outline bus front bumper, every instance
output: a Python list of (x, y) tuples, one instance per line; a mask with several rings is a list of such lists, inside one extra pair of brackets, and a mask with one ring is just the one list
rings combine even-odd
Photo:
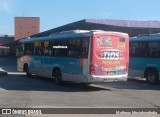
[(102, 76), (90, 75), (89, 80), (88, 78), (88, 82), (102, 82), (115, 81), (127, 81), (128, 75), (129, 74), (124, 74), (126, 75), (121, 75), (107, 76)]

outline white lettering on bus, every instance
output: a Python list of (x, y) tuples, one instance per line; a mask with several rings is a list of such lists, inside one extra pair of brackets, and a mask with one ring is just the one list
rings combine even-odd
[(59, 46), (53, 46), (53, 48), (69, 48), (67, 46), (63, 46), (57, 45)]
[(118, 51), (104, 51), (102, 57), (102, 59), (113, 60), (119, 60), (120, 58), (120, 52)]

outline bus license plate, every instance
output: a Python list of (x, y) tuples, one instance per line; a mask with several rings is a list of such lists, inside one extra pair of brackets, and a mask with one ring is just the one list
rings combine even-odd
[(107, 75), (112, 75), (116, 74), (112, 71), (108, 72), (107, 71)]

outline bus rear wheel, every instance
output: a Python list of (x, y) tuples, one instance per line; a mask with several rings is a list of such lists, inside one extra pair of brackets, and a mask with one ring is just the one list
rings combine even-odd
[(153, 69), (150, 69), (146, 71), (145, 74), (146, 81), (151, 84), (155, 84), (158, 83), (159, 79), (159, 76), (157, 71)]
[(53, 77), (56, 84), (61, 84), (62, 82), (61, 74), (60, 70), (56, 69), (53, 71)]

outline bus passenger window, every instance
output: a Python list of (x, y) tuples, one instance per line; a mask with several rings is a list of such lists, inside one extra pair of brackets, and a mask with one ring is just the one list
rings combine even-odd
[(144, 42), (143, 45), (142, 51), (143, 57), (148, 57), (149, 55), (149, 49), (148, 42)]
[(160, 49), (159, 51), (160, 47), (159, 49), (159, 43), (157, 42), (149, 42), (149, 57), (159, 57), (160, 52), (159, 54)]
[(26, 43), (25, 46), (25, 55), (33, 55), (34, 47), (33, 43)]
[(80, 52), (81, 46), (80, 39), (71, 39), (73, 40), (69, 40), (68, 43), (68, 56), (71, 57), (79, 58), (80, 56)]
[(130, 48), (129, 52), (131, 57), (134, 56), (136, 56), (136, 48), (138, 47), (138, 43), (130, 43)]
[(67, 48), (65, 48), (67, 44), (67, 41), (65, 40), (56, 40), (58, 41), (54, 41), (53, 44), (52, 48), (54, 48), (52, 50), (53, 56), (58, 56), (62, 57), (66, 56), (66, 54)]
[(75, 54), (73, 53), (75, 53), (74, 50), (69, 50), (69, 56), (74, 57)]
[(42, 49), (41, 42), (35, 42), (34, 45), (34, 55), (42, 55), (43, 51), (42, 53)]
[(84, 58), (88, 58), (88, 54), (89, 44), (89, 39), (88, 38), (86, 39), (85, 37), (83, 40), (82, 38), (82, 42), (81, 53), (81, 57)]
[(19, 57), (24, 55), (25, 54), (24, 51), (25, 53), (24, 48), (24, 44), (18, 44), (18, 46), (16, 50), (16, 56)]
[(49, 54), (49, 43), (50, 42), (46, 41), (45, 40), (43, 48), (43, 52), (44, 56), (48, 56)]
[(50, 40), (48, 50), (48, 54), (49, 56), (53, 56), (53, 42), (51, 41)]
[(142, 54), (144, 53), (142, 49), (142, 43), (140, 42), (136, 43), (138, 42), (135, 43), (136, 42), (130, 43), (130, 51), (129, 49), (131, 58), (133, 56), (137, 57), (141, 57), (145, 55)]
[(143, 55), (142, 48), (142, 43), (141, 42), (137, 44), (139, 45), (137, 46), (135, 52), (135, 56), (140, 57), (144, 56)]

